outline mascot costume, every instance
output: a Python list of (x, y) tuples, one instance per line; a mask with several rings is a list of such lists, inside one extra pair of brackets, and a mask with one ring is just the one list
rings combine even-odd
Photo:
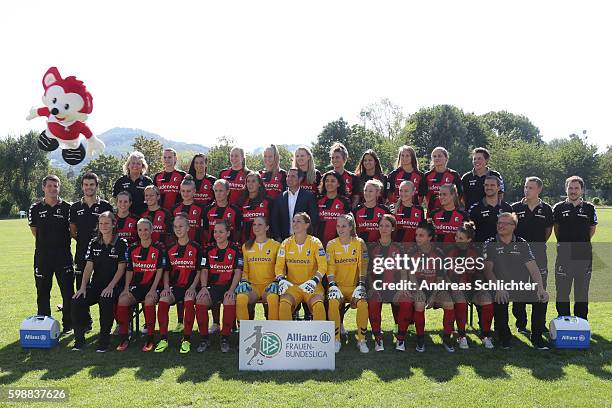
[[(56, 67), (52, 67), (44, 74), (42, 82), (44, 90), (43, 100), (44, 107), (31, 109), (29, 114), (25, 119), (29, 120), (41, 116), (47, 117), (47, 129), (40, 134), (38, 141), (39, 148), (49, 152), (61, 147), (63, 160), (70, 165), (75, 165), (81, 163), (87, 154), (94, 155), (102, 152), (105, 146), (103, 142), (94, 135), (85, 123), (93, 108), (93, 99), (83, 83), (73, 75), (63, 79)], [(81, 134), (87, 139), (87, 151), (81, 142)]]

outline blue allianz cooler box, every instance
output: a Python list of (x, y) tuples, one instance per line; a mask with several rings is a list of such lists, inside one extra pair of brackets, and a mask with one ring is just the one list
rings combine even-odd
[(552, 345), (556, 348), (588, 348), (590, 343), (590, 327), (587, 320), (573, 316), (561, 316), (552, 320), (550, 324), (550, 337)]
[(59, 324), (56, 320), (48, 316), (32, 316), (22, 320), (20, 327), (20, 345), (24, 348), (51, 348), (57, 345), (58, 343), (60, 333)]

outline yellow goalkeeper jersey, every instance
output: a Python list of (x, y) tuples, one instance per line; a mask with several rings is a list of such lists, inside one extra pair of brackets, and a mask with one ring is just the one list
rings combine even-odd
[(366, 275), (364, 268), (367, 268), (368, 262), (368, 250), (366, 245), (362, 239), (357, 237), (352, 237), (349, 245), (343, 245), (338, 237), (328, 242), (327, 247), (328, 270), (327, 272), (328, 276), (334, 275), (336, 284), (341, 287), (355, 287), (361, 274)]
[(299, 285), (313, 277), (317, 270), (321, 275), (325, 275), (327, 271), (327, 262), (325, 250), (320, 240), (308, 234), (303, 245), (298, 245), (295, 241), (294, 235), (283, 241), (278, 252), (275, 271), (276, 276), (285, 275), (291, 283)]
[(265, 243), (260, 243), (254, 242), (251, 248), (247, 250), (246, 245), (242, 245), (242, 251), (244, 262), (242, 277), (247, 280), (252, 284), (269, 284), (275, 277), (275, 265), (278, 251), (280, 244), (276, 241), (272, 239), (268, 239)]

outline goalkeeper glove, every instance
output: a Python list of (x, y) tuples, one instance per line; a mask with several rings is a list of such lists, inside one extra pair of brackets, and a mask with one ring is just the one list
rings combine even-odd
[(352, 298), (357, 299), (365, 299), (367, 298), (367, 294), (365, 284), (365, 282), (361, 281), (359, 281), (354, 291), (353, 290)]
[(329, 284), (328, 293), (328, 299), (330, 300), (335, 299), (339, 300), (343, 298), (343, 295), (340, 289), (335, 282), (333, 282)]
[(279, 279), (278, 278), (274, 280), (265, 288), (265, 292), (278, 295), (279, 293)]
[(294, 285), (284, 277), (280, 279), (278, 283), (279, 289), (279, 295), (281, 295), (285, 293), (289, 288), (290, 287)]
[(251, 286), (249, 282), (245, 279), (241, 279), (239, 283), (235, 289), (235, 293), (237, 294), (242, 293), (246, 293), (251, 291)]
[(315, 292), (317, 285), (320, 281), (319, 277), (314, 276), (314, 277), (306, 281), (299, 286), (304, 292), (311, 294)]

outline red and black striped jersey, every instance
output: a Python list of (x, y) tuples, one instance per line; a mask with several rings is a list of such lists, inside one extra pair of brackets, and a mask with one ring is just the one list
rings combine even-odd
[(216, 244), (211, 245), (205, 249), (202, 264), (202, 269), (208, 269), (208, 285), (223, 285), (231, 283), (235, 270), (242, 270), (243, 266), (243, 257), (237, 245), (233, 243), (229, 243), (227, 247), (223, 249), (218, 248)]
[(349, 200), (345, 197), (336, 196), (336, 198), (332, 199), (325, 197), (320, 198), (318, 201), (318, 211), (319, 219), (317, 235), (316, 235), (321, 241), (324, 246), (337, 235), (336, 226), (338, 216), (345, 214), (349, 214), (351, 211)]
[(230, 167), (225, 169), (220, 172), (219, 179), (224, 179), (228, 181), (230, 187), (229, 202), (232, 204), (238, 204), (239, 199), (242, 192), (244, 188), (246, 183), (247, 171), (243, 168), (239, 170), (234, 170)]
[(409, 207), (406, 207), (400, 204), (397, 210), (394, 214), (397, 224), (394, 240), (400, 242), (414, 242), (417, 227), (419, 223), (425, 219), (425, 210), (419, 205), (413, 205)]
[(475, 245), (470, 244), (467, 248), (463, 249), (455, 246), (447, 252), (446, 256), (450, 258), (463, 258), (462, 265), (455, 263), (455, 268), (447, 270), (447, 275), (452, 282), (468, 283), (473, 282), (477, 279), (484, 278), (484, 264), (480, 268), (477, 259), (481, 256), (474, 246)]
[(160, 190), (160, 206), (166, 209), (170, 210), (181, 200), (180, 193), (180, 186), (183, 179), (186, 174), (184, 171), (179, 170), (175, 170), (171, 172), (167, 172), (163, 171), (156, 174), (153, 179), (155, 186)]
[(363, 190), (366, 182), (373, 179), (379, 180), (382, 184), (383, 188), (380, 195), (378, 200), (379, 204), (385, 204), (387, 195), (387, 186), (388, 180), (387, 176), (383, 174), (379, 175), (374, 175), (370, 176), (366, 174), (362, 174), (357, 177), (358, 182), (358, 186), (359, 203), (364, 203)]
[(379, 263), (381, 261), (376, 261), (377, 258), (396, 258), (396, 256), (402, 256), (404, 249), (400, 243), (396, 242), (391, 242), (387, 247), (379, 242), (368, 244), (368, 250), (369, 258), (368, 273), (369, 281), (380, 280), (382, 277), (382, 282), (388, 283), (397, 282), (399, 281), (399, 270), (384, 268), (383, 274), (375, 272), (374, 267), (375, 263)]
[(173, 218), (174, 217), (181, 213), (186, 213), (189, 224), (189, 228), (188, 235), (190, 240), (195, 241), (200, 241), (202, 237), (201, 236), (201, 232), (204, 222), (203, 223), (204, 215), (204, 208), (198, 204), (194, 203), (190, 204), (179, 203), (172, 211)]
[(322, 174), (319, 170), (315, 170), (315, 181), (312, 183), (308, 182), (305, 177), (301, 184), (301, 188), (303, 189), (311, 192), (317, 197), (320, 195), (319, 188), (320, 183), (322, 178)]
[(267, 195), (273, 200), (275, 199), (287, 189), (286, 180), (287, 174), (285, 170), (281, 169), (277, 172), (267, 171), (264, 169), (259, 172), (262, 179)]
[(450, 243), (455, 242), (455, 238), (457, 229), (462, 226), (465, 221), (469, 221), (469, 215), (464, 211), (457, 209), (451, 210), (437, 209), (430, 215), (435, 228), (435, 241)]
[(390, 213), (389, 209), (384, 205), (377, 204), (375, 207), (369, 208), (364, 205), (366, 204), (360, 204), (353, 212), (356, 224), (357, 235), (366, 242), (376, 242), (380, 237), (378, 223), (382, 215)]
[(168, 210), (164, 208), (160, 208), (154, 211), (147, 209), (142, 213), (142, 218), (148, 218), (153, 224), (152, 238), (153, 242), (161, 242), (167, 246), (173, 241), (173, 233), (172, 235), (173, 228), (172, 224), (173, 218), (172, 213)]
[(270, 218), (272, 210), (272, 202), (270, 198), (266, 197), (261, 201), (249, 199), (243, 204), (241, 209), (242, 217), (242, 223), (240, 245), (249, 239), (255, 237), (252, 231), (253, 220), (258, 217), (265, 217), (269, 226), (270, 222)]
[(237, 237), (242, 224), (242, 216), (240, 210), (236, 205), (230, 204), (224, 207), (220, 207), (214, 202), (204, 209), (203, 228), (203, 232), (208, 235), (207, 242), (213, 242), (213, 230), (217, 220), (226, 219), (230, 220), (233, 229), (232, 233), (232, 237)]
[(137, 227), (137, 223), (138, 219), (134, 215), (130, 214), (124, 218), (117, 217), (117, 234), (119, 238), (123, 238), (127, 241), (129, 246), (132, 245), (138, 241)]
[(425, 173), (425, 177), (427, 185), (427, 192), (426, 197), (428, 204), (428, 211), (432, 211), (440, 207), (440, 204), (438, 196), (440, 186), (447, 184), (453, 184), (456, 186), (459, 198), (462, 196), (462, 184), (460, 175), (454, 170), (447, 168), (444, 172), (440, 173), (437, 172), (433, 169)]
[(399, 198), (399, 189), (402, 182), (407, 180), (412, 182), (414, 185), (414, 204), (420, 204), (427, 193), (427, 185), (424, 173), (420, 171), (414, 170), (411, 172), (406, 172), (401, 167), (392, 171), (387, 178), (387, 197), (389, 203), (395, 203)]
[(203, 266), (204, 252), (201, 246), (196, 241), (191, 241), (184, 245), (175, 244), (167, 251), (168, 263), (166, 268), (169, 273), (169, 281), (171, 286), (187, 287), (193, 284), (194, 280), (198, 278), (198, 272)]
[(431, 248), (428, 252), (425, 252), (415, 245), (408, 251), (408, 255), (413, 259), (414, 273), (418, 281), (424, 280), (430, 283), (435, 282), (438, 277), (444, 277), (444, 252), (433, 244), (432, 243)]
[(214, 201), (214, 197), (213, 186), (216, 180), (216, 178), (210, 175), (206, 175), (203, 179), (194, 179), (196, 187), (196, 190), (193, 198), (194, 202), (202, 206), (207, 206)]
[(346, 195), (351, 201), (353, 194), (358, 194), (359, 188), (359, 178), (353, 173), (349, 171), (345, 170), (340, 176), (344, 182), (346, 191)]
[(140, 245), (137, 245), (130, 248), (128, 254), (128, 260), (126, 270), (133, 272), (133, 273), (130, 285), (152, 285), (157, 269), (165, 269), (167, 264), (166, 256), (163, 249), (163, 245), (159, 243), (154, 242), (149, 247), (145, 248)]

